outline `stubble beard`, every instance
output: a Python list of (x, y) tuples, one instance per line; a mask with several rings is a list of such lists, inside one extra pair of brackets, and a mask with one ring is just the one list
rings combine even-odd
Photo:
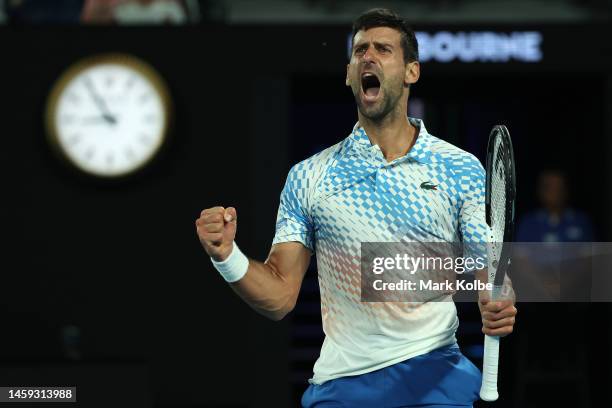
[(397, 92), (391, 92), (390, 87), (383, 88), (381, 83), (381, 90), (378, 92), (382, 92), (381, 99), (377, 103), (372, 106), (367, 106), (362, 102), (360, 93), (361, 91), (361, 85), (357, 89), (353, 89), (355, 100), (360, 114), (374, 123), (380, 123), (391, 114), (394, 112), (401, 97), (401, 91)]

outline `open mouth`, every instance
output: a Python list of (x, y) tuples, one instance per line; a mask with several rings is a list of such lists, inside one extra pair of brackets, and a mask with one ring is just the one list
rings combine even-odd
[(375, 100), (378, 96), (380, 91), (380, 81), (376, 75), (370, 72), (362, 73), (361, 84), (362, 82), (362, 91), (364, 95), (366, 100), (371, 101)]

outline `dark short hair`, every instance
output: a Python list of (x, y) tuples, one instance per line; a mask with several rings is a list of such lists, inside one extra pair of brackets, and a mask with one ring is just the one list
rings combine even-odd
[(352, 29), (352, 42), (358, 31), (378, 27), (388, 27), (397, 30), (401, 35), (401, 46), (403, 51), (404, 63), (418, 61), (418, 43), (414, 32), (406, 20), (391, 10), (382, 8), (374, 8), (363, 13), (354, 21)]

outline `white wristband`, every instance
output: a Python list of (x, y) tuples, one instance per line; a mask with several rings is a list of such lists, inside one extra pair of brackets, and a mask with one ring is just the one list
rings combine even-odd
[(218, 262), (211, 258), (211, 260), (214, 266), (225, 280), (230, 283), (240, 280), (247, 272), (249, 264), (248, 258), (243, 254), (235, 242), (233, 242), (233, 248), (229, 256), (224, 261)]

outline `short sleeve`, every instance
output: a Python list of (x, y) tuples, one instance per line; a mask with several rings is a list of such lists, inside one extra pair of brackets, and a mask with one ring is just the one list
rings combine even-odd
[(459, 226), (462, 239), (464, 246), (464, 257), (480, 257), (486, 261), (487, 257), (488, 227), (486, 223), (485, 206), (485, 173), (484, 169), (478, 160), (474, 157), (473, 162), (462, 176), (463, 198), (461, 205), (459, 216)]
[(306, 204), (309, 184), (306, 169), (299, 164), (291, 169), (289, 173), (284, 187), (281, 194), (280, 201), (276, 223), (276, 232), (273, 240), (273, 244), (285, 242), (300, 242), (314, 253), (314, 227), (311, 219), (308, 215)]

